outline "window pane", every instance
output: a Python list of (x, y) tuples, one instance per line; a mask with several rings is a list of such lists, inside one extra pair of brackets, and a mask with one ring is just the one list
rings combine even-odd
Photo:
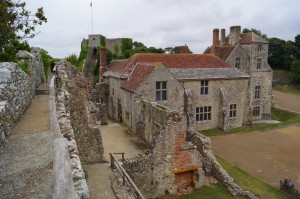
[(200, 121), (203, 121), (203, 114), (200, 114)]
[(211, 106), (208, 107), (208, 112), (211, 112)]
[(204, 107), (204, 112), (207, 112), (207, 107)]
[(199, 107), (196, 107), (196, 113), (199, 113)]
[(162, 100), (167, 100), (167, 91), (165, 90), (163, 91), (162, 92)]
[(204, 86), (204, 81), (201, 81), (201, 86)]
[(204, 113), (204, 120), (207, 120), (207, 113)]
[(200, 112), (203, 113), (203, 107), (200, 107)]
[(156, 91), (156, 101), (161, 101), (161, 92), (160, 91)]
[(161, 82), (156, 82), (156, 89), (160, 89), (161, 87)]
[(208, 87), (205, 87), (205, 94), (208, 94)]
[(167, 85), (167, 83), (168, 82), (164, 81), (162, 83), (162, 89), (166, 89)]
[(200, 94), (204, 94), (204, 89), (205, 88), (201, 87), (201, 91)]
[(208, 120), (211, 120), (211, 113), (208, 113)]

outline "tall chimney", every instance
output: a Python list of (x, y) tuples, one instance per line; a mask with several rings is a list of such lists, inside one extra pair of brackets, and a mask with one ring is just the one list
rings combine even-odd
[(241, 26), (234, 26), (230, 27), (230, 33), (229, 44), (234, 45), (235, 45), (239, 42), (240, 38), (241, 30)]
[(225, 29), (221, 29), (221, 33), (220, 44), (222, 47), (225, 43)]
[(189, 49), (186, 43), (185, 46), (182, 46), (182, 53), (184, 54), (188, 54), (189, 53)]
[(218, 30), (217, 28), (213, 30), (213, 45), (219, 45), (219, 28)]
[(99, 72), (100, 78), (103, 74), (107, 69), (107, 49), (105, 48), (100, 48), (100, 65)]

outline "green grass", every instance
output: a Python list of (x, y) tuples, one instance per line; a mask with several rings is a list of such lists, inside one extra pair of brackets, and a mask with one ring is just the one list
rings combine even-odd
[(276, 75), (287, 75), (289, 71), (287, 70), (273, 70), (273, 74)]
[(297, 86), (293, 87), (282, 85), (284, 86), (280, 85), (275, 85), (277, 86), (273, 87), (274, 90), (290, 94), (297, 96), (300, 96), (300, 86)]
[(205, 199), (243, 199), (247, 197), (239, 196), (234, 196), (230, 193), (220, 184), (213, 184), (215, 185), (208, 186), (204, 186), (199, 189), (195, 189), (192, 193), (183, 195), (170, 195), (162, 197), (156, 198), (159, 199), (200, 199), (198, 198)]
[(249, 191), (256, 195), (257, 197), (262, 198), (283, 199), (289, 199), (290, 197), (284, 193), (277, 189), (265, 183), (253, 176), (242, 170), (236, 166), (228, 162), (217, 156), (216, 157), (218, 161), (222, 166), (229, 174), (232, 178), (233, 177), (235, 182), (245, 190)]
[(290, 124), (300, 122), (300, 114), (295, 113), (284, 110), (283, 110), (276, 108), (272, 108), (272, 119), (276, 120), (281, 121), (281, 123), (273, 124), (269, 124), (257, 126), (249, 127), (243, 127), (231, 129), (227, 131), (224, 131), (220, 129), (213, 129), (201, 131), (201, 133), (207, 136), (211, 136), (224, 135), (243, 132), (248, 132), (252, 131), (261, 130), (269, 128), (274, 128), (276, 127)]

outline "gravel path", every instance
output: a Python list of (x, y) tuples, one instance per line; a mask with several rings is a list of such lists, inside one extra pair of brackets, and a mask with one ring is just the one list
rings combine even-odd
[(51, 198), (53, 187), (53, 175), (52, 171), (53, 159), (53, 139), (49, 123), (48, 95), (37, 95), (33, 100), (31, 105), (15, 126), (7, 142), (0, 150), (0, 199), (46, 199)]
[[(109, 158), (109, 153), (118, 152), (125, 152), (125, 158), (129, 158), (133, 157), (138, 154), (143, 153), (143, 150), (136, 146), (134, 142), (134, 138), (130, 137), (126, 132), (128, 130), (127, 127), (119, 123), (109, 122), (109, 125), (101, 125), (101, 132), (104, 146), (105, 158), (108, 162)], [(111, 173), (110, 163), (101, 163), (97, 164), (88, 164), (83, 166), (85, 171), (87, 171), (88, 175), (88, 179), (87, 180), (91, 196), (91, 198), (96, 199), (114, 199), (116, 198), (113, 191), (112, 191), (110, 179)]]

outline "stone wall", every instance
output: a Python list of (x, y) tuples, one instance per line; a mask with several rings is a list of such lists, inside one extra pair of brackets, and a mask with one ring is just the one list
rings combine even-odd
[(40, 52), (40, 48), (32, 48), (32, 53), (24, 51), (20, 51), (18, 54), (19, 62), (23, 63), (27, 63), (28, 67), (27, 75), (22, 69), (20, 69), (16, 63), (7, 63), (9, 62), (0, 63), (0, 138), (1, 136), (0, 144), (0, 148), (6, 140), (10, 133), (14, 124), (18, 119), (21, 116), (31, 103), (31, 101), (35, 94), (35, 90), (41, 83), (45, 81), (44, 68), (41, 59)]
[(152, 136), (150, 144), (151, 146), (146, 155), (126, 160), (124, 166), (131, 177), (147, 198), (154, 198), (168, 194), (185, 193), (191, 192), (193, 188), (198, 188), (202, 186), (204, 176), (203, 174), (201, 157), (193, 145), (185, 141), (186, 119), (182, 114), (162, 107), (158, 105), (144, 101), (144, 117), (143, 115), (144, 121), (145, 130), (142, 134)]
[(107, 124), (107, 115), (108, 115), (107, 110), (109, 91), (109, 84), (107, 83), (97, 83), (95, 87), (96, 88), (92, 90), (91, 97), (96, 106), (100, 110), (97, 115), (96, 113), (97, 119), (99, 121), (101, 121), (101, 124)]
[[(99, 123), (97, 121), (97, 114), (100, 110), (88, 99), (90, 99), (87, 82), (83, 74), (83, 73), (78, 72), (78, 70), (65, 60), (63, 60), (56, 65), (57, 71), (57, 87), (58, 91), (57, 96), (57, 100), (61, 100), (59, 107), (65, 109), (64, 113), (65, 119), (62, 121), (61, 128), (66, 125), (70, 128), (67, 132), (61, 131), (65, 138), (70, 139), (75, 139), (77, 143), (79, 156), (84, 163), (90, 163), (101, 162), (103, 159), (103, 155), (104, 151), (103, 147), (102, 140)], [(58, 111), (59, 113), (62, 111)]]
[(239, 185), (237, 185), (229, 175), (221, 166), (217, 161), (211, 149), (211, 142), (209, 138), (193, 130), (189, 130), (188, 132), (187, 130), (187, 141), (189, 141), (194, 144), (197, 148), (202, 157), (203, 164), (203, 168), (205, 172), (206, 177), (207, 176), (211, 175), (221, 183), (226, 189), (234, 195), (242, 195), (252, 199), (256, 199), (257, 197), (252, 194), (252, 193), (248, 191), (244, 191)]
[(273, 75), (273, 83), (272, 81), (273, 86), (277, 85), (278, 84), (289, 84), (290, 82), (290, 81), (287, 76), (288, 75)]

